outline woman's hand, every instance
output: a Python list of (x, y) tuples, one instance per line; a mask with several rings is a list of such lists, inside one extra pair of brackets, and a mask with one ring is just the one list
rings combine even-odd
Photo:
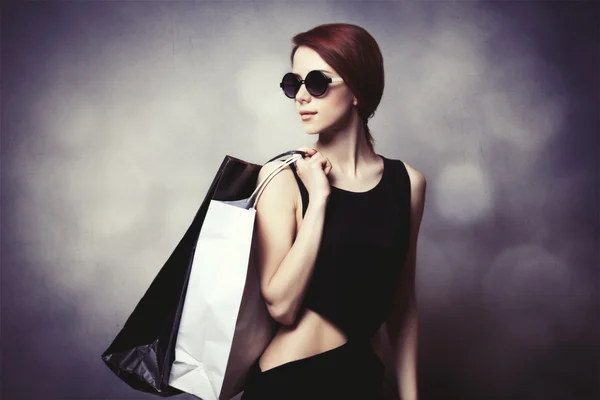
[(308, 147), (301, 147), (296, 150), (307, 152), (304, 159), (299, 159), (294, 162), (298, 174), (304, 185), (309, 193), (311, 201), (314, 199), (327, 201), (330, 195), (331, 189), (329, 181), (327, 177), (332, 168), (331, 162), (315, 149)]

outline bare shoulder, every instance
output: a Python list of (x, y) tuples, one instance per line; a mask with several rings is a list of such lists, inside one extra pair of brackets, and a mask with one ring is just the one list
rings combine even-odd
[(285, 167), (271, 177), (271, 173), (275, 171), (279, 167), (285, 163), (280, 160), (274, 160), (263, 165), (260, 170), (257, 179), (257, 185), (266, 179), (270, 179), (267, 184), (260, 197), (256, 207), (259, 211), (258, 203), (260, 203), (261, 198), (269, 199), (268, 202), (271, 203), (275, 200), (278, 204), (282, 202), (290, 204), (296, 210), (296, 203), (295, 188), (296, 184), (294, 175), (289, 165)]
[(418, 170), (406, 162), (402, 161), (405, 166), (408, 173), (410, 179), (411, 189), (411, 206), (417, 210), (421, 210), (420, 212), (421, 214), (424, 206), (426, 191), (426, 179), (423, 173)]
[(426, 185), (426, 179), (423, 173), (422, 173), (411, 165), (404, 161), (402, 161), (407, 171), (410, 178), (412, 188), (413, 187), (421, 187), (421, 190), (424, 190)]

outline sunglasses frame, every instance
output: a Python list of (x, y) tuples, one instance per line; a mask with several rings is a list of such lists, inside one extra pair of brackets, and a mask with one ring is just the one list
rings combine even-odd
[[(291, 72), (286, 73), (283, 77), (280, 83), (280, 87), (284, 93), (285, 96), (291, 99), (295, 98), (301, 87), (304, 84), (308, 93), (315, 97), (319, 97), (326, 93), (330, 83), (343, 82), (343, 78), (339, 77), (329, 77), (325, 75), (323, 71), (319, 70), (312, 70), (307, 74), (305, 80), (301, 79), (295, 74)], [(313, 93), (311, 89), (305, 84), (306, 78), (308, 78), (311, 73), (319, 73), (324, 79), (327, 84), (323, 92), (321, 93)], [(284, 88), (283, 82), (286, 76), (292, 75), (298, 83), (295, 93), (292, 97), (288, 96)]]

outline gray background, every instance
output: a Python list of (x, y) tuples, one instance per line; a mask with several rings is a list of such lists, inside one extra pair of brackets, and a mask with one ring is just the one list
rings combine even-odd
[(382, 102), (370, 124), (380, 155), (404, 160), (421, 171), (428, 180), (427, 202), (418, 249), (417, 291), (420, 316), (419, 361), (420, 399), (598, 399), (599, 167), (599, 7), (591, 2), (252, 2), (14, 1), (2, 10), (1, 232), (2, 399), (128, 399), (155, 398), (129, 389), (100, 361), (100, 354), (106, 349), (188, 227), (226, 153), (259, 164), (284, 151), (314, 142), (315, 137), (305, 136), (291, 100), (284, 97), (277, 84), (287, 70), (292, 36), (324, 22), (351, 22), (365, 27), (379, 43), (385, 60), (386, 86)]

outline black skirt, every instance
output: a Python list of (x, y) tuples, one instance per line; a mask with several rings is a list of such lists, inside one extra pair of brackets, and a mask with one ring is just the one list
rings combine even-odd
[(383, 387), (385, 368), (379, 357), (373, 350), (369, 343), (355, 342), (348, 342), (336, 348), (309, 357), (291, 361), (265, 371), (260, 370), (258, 358), (254, 364), (251, 371), (241, 400), (290, 400), (309, 399), (313, 400), (356, 399), (383, 400)]

